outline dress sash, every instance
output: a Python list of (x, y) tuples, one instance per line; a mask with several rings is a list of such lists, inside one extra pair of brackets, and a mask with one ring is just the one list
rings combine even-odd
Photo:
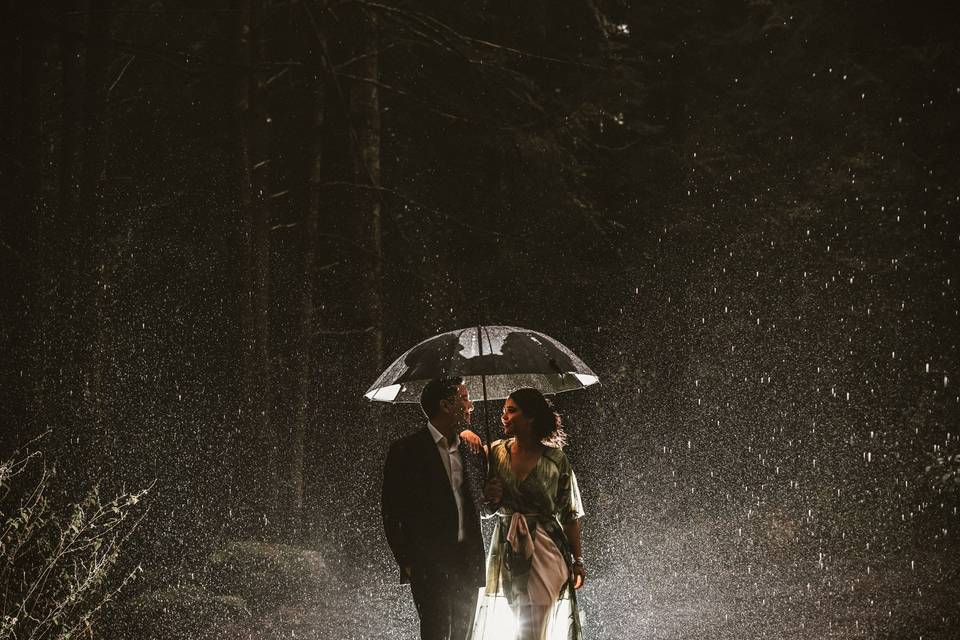
[[(527, 521), (528, 514), (524, 514), (518, 512), (514, 512), (511, 517), (508, 532), (506, 538), (510, 545), (514, 554), (520, 555), (528, 560), (533, 556), (535, 544), (534, 538), (531, 534)], [(531, 516), (536, 514), (529, 514)]]

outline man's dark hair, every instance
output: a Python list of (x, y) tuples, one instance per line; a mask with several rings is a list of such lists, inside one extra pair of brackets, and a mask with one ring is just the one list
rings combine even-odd
[(454, 398), (457, 394), (459, 385), (463, 384), (463, 377), (455, 376), (457, 377), (434, 378), (424, 388), (421, 393), (420, 400), (421, 407), (425, 415), (429, 418), (434, 417), (439, 411), (441, 401), (447, 399)]

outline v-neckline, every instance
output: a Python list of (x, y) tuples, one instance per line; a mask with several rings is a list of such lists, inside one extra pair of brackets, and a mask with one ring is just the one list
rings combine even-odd
[(511, 450), (513, 441), (514, 443), (516, 438), (511, 438), (506, 444), (506, 450), (508, 457), (508, 465), (511, 473), (514, 477), (518, 486), (524, 483), (533, 473), (539, 465), (544, 455), (544, 451), (542, 448), (536, 461), (522, 479), (517, 476), (514, 470), (512, 462), (513, 455)]

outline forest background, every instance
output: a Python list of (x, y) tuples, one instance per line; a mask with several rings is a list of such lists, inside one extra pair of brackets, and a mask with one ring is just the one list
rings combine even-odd
[(143, 568), (95, 628), (105, 637), (336, 637), (412, 637), (416, 620), (379, 530), (379, 475), (387, 443), (419, 425), (416, 408), (368, 405), (361, 395), (390, 359), (433, 333), (483, 322), (540, 329), (571, 347), (599, 374), (602, 387), (559, 397), (589, 513), (584, 535), (591, 580), (582, 597), (591, 637), (947, 637), (957, 622), (958, 310), (960, 26), (952, 3), (796, 0), (503, 2), (249, 0), (218, 2), (71, 0), (40, 4), (3, 2), (0, 186), (0, 445), (5, 456), (39, 448), (52, 469), (50, 499), (67, 507), (98, 483), (105, 496), (149, 486), (148, 510), (114, 572)]

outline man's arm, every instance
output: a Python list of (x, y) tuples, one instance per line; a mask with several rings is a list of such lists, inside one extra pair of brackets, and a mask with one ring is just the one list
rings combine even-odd
[(409, 578), (411, 562), (409, 544), (408, 533), (405, 529), (404, 523), (406, 512), (406, 498), (409, 492), (405, 490), (405, 474), (403, 466), (403, 452), (399, 451), (395, 443), (389, 450), (385, 464), (381, 498), (381, 510), (384, 529), (388, 543), (400, 569)]

